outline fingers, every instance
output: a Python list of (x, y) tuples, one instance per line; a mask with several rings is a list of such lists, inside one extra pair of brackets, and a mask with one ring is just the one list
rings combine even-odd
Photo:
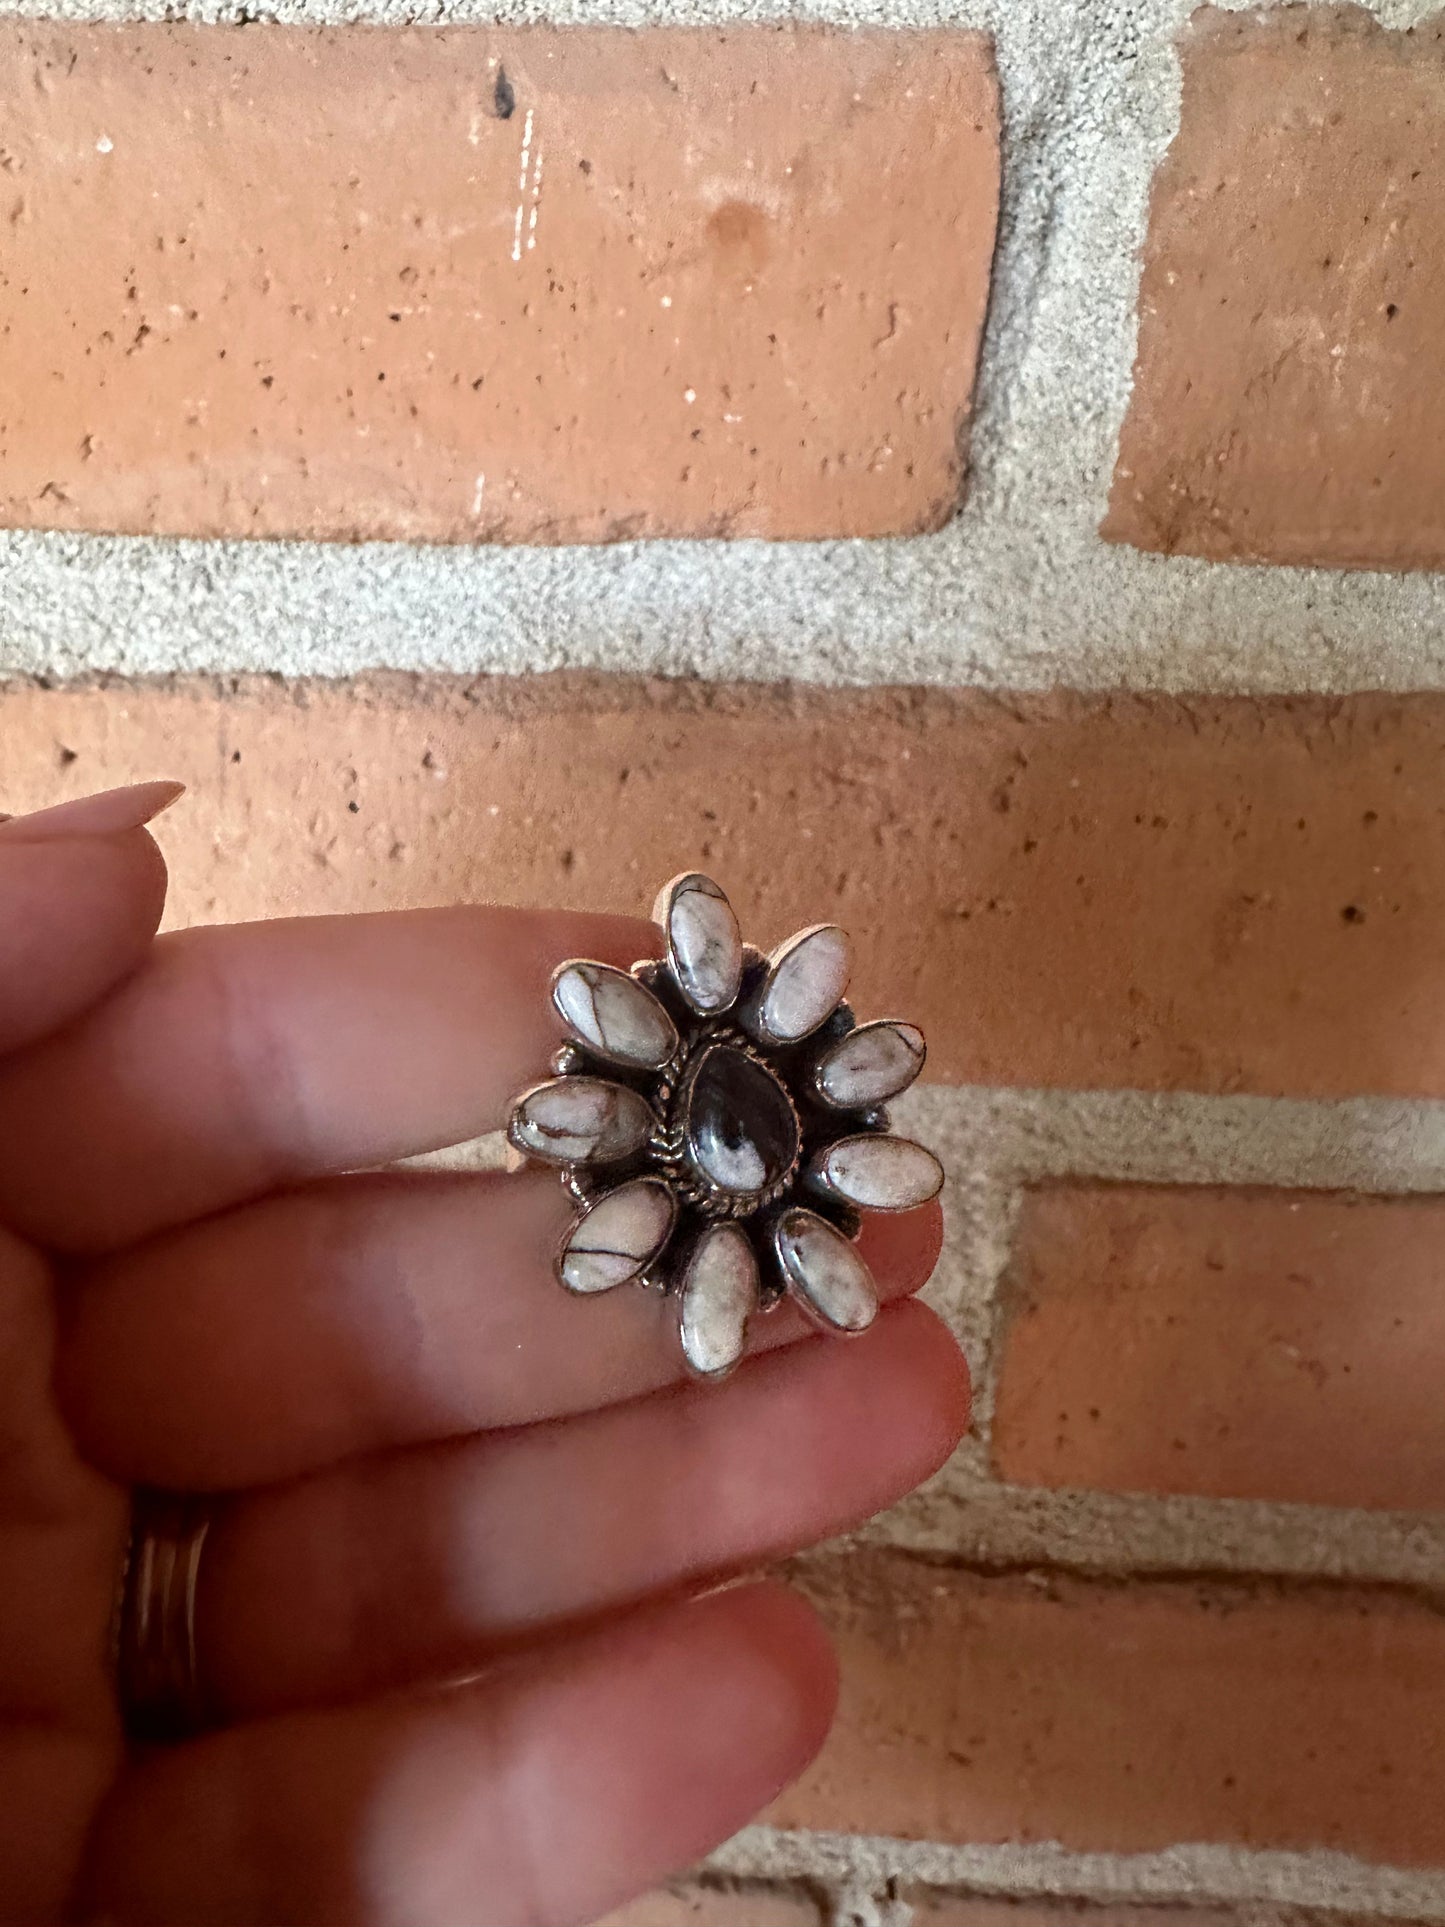
[[(120, 1479), (185, 1489), (213, 1490), (286, 1479), (351, 1455), (564, 1416), (655, 1390), (683, 1375), (673, 1302), (632, 1286), (580, 1299), (557, 1284), (551, 1262), (572, 1209), (551, 1172), (512, 1175), (343, 1177), (245, 1206), (97, 1264), (74, 1293), (58, 1371), (63, 1405), (89, 1457)], [(934, 1268), (941, 1238), (941, 1213), (936, 1204), (901, 1217), (868, 1219), (861, 1247), (886, 1300), (915, 1291)], [(803, 1336), (806, 1327), (790, 1306), (753, 1322), (756, 1343), (774, 1347)]]
[[(125, 1535), (125, 1499), (80, 1461), (54, 1410), (50, 1384), (53, 1348), (53, 1281), (41, 1257), (0, 1229), (0, 1783), (0, 1912), (16, 1921), (61, 1919), (69, 1914), (74, 1876), (97, 1802), (112, 1778), (118, 1746), (112, 1683), (105, 1657), (107, 1617)], [(21, 819), (0, 820), (0, 1051), (18, 1050), (76, 1018), (136, 967), (154, 935), (165, 897), (165, 870), (158, 849), (140, 826), (177, 794), (179, 785), (149, 785)], [(4, 1159), (12, 1155), (11, 1134), (0, 1138)]]
[(547, 981), (558, 960), (576, 951), (627, 964), (656, 940), (650, 926), (624, 919), (479, 908), (284, 921), (189, 931), (161, 940), (145, 967), (91, 1019), (0, 1071), (1, 1215), (37, 1239), (71, 1251), (107, 1249), (303, 1177), (375, 1163), (476, 1136), (498, 1125), (510, 1094), (542, 1073), (558, 1035), (547, 1005)]
[[(166, 878), (160, 852), (141, 826), (180, 793), (178, 784), (152, 784), (91, 798), (32, 816), (0, 821), (0, 1053), (15, 1051), (53, 1032), (83, 1013), (138, 965), (155, 932), (163, 908)], [(0, 1132), (10, 1156), (12, 1133)]]
[(8, 1714), (0, 1734), (0, 1865), (3, 1875), (0, 1903), (6, 1923), (40, 1923), (70, 1920), (76, 1869), (80, 1863), (96, 1807), (113, 1780), (119, 1746), (116, 1738), (102, 1738), (55, 1721), (27, 1721)]
[(86, 1901), (101, 1918), (158, 1927), (301, 1920), (314, 1927), (447, 1927), (484, 1920), (491, 1927), (581, 1926), (696, 1858), (747, 1821), (805, 1766), (825, 1735), (837, 1686), (830, 1649), (812, 1611), (780, 1588), (762, 1585), (669, 1605), (568, 1642), (446, 1694), (261, 1722), (157, 1754), (129, 1773), (98, 1826)]
[(208, 1689), (226, 1716), (245, 1716), (468, 1672), (502, 1643), (618, 1608), (699, 1578), (753, 1566), (860, 1523), (928, 1477), (953, 1451), (967, 1421), (968, 1377), (955, 1340), (927, 1308), (910, 1304), (886, 1313), (856, 1342), (802, 1344), (748, 1364), (724, 1387), (678, 1389), (576, 1420), (353, 1463), (288, 1488), (244, 1496), (219, 1515), (208, 1539), (197, 1615)]

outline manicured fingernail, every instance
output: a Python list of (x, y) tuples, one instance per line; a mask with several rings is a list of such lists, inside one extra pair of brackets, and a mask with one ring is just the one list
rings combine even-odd
[(56, 837), (113, 835), (146, 825), (184, 794), (185, 785), (174, 781), (154, 781), (111, 790), (69, 801), (0, 823), (0, 836), (10, 840), (38, 840)]

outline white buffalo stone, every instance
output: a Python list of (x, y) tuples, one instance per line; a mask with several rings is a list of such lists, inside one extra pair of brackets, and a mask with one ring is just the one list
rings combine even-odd
[(614, 1062), (634, 1068), (656, 1070), (665, 1065), (677, 1049), (678, 1037), (672, 1021), (652, 992), (626, 972), (601, 963), (577, 960), (561, 967), (553, 980), (552, 994), (555, 1007), (574, 1033), (595, 1052)]
[(860, 1208), (883, 1211), (906, 1211), (933, 1199), (942, 1188), (945, 1174), (937, 1158), (926, 1148), (909, 1140), (888, 1135), (868, 1134), (838, 1139), (817, 1157), (813, 1176), (832, 1194)]
[(642, 1178), (625, 1184), (591, 1202), (578, 1217), (566, 1239), (558, 1262), (558, 1274), (563, 1285), (578, 1293), (602, 1292), (636, 1279), (658, 1256), (672, 1232), (677, 1209), (670, 1188), (659, 1178)]
[(831, 1045), (819, 1060), (814, 1073), (815, 1087), (827, 1103), (838, 1109), (864, 1109), (887, 1102), (909, 1087), (920, 1073), (926, 1056), (924, 1034), (914, 1026), (892, 1020), (879, 1020), (861, 1026)]
[(876, 1288), (870, 1271), (851, 1242), (831, 1224), (813, 1212), (797, 1206), (783, 1214), (774, 1233), (776, 1251), (794, 1297), (816, 1322), (840, 1333), (858, 1333), (869, 1327), (878, 1309)]
[(846, 993), (850, 968), (849, 944), (845, 933), (836, 926), (823, 925), (801, 932), (775, 952), (761, 986), (750, 998), (743, 1020), (750, 1032), (762, 1042), (780, 1044), (793, 1043), (811, 1034), (831, 1016)]
[(600, 1163), (617, 1162), (634, 1154), (646, 1143), (656, 1120), (647, 1102), (630, 1089), (604, 1080), (580, 1076), (565, 1076), (534, 1088), (517, 1101), (507, 1132), (515, 1149), (557, 1165), (578, 1161)]
[(743, 949), (738, 923), (727, 897), (713, 880), (695, 872), (676, 878), (662, 891), (653, 914), (665, 933), (669, 965), (679, 989), (693, 1010), (711, 1016), (729, 1008), (737, 998), (743, 963)]
[(749, 1237), (734, 1223), (713, 1224), (703, 1232), (688, 1261), (680, 1285), (680, 1328), (683, 1353), (692, 1372), (709, 1379), (723, 1376), (737, 1364), (745, 1349), (748, 1320), (759, 1300), (759, 1272)]

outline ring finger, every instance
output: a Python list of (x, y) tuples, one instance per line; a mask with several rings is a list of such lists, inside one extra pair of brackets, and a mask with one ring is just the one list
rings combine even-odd
[(223, 1716), (248, 1716), (466, 1672), (503, 1646), (707, 1576), (745, 1568), (856, 1524), (924, 1479), (952, 1451), (967, 1419), (967, 1375), (951, 1335), (925, 1307), (905, 1304), (885, 1312), (866, 1336), (845, 1345), (799, 1345), (749, 1362), (725, 1388), (678, 1388), (579, 1418), (353, 1462), (290, 1487), (231, 1499), (213, 1523), (202, 1566), (197, 1632), (207, 1691)]

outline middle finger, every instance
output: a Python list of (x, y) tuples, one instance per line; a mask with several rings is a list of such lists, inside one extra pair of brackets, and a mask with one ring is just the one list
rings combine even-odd
[[(514, 1175), (363, 1175), (327, 1181), (234, 1210), (99, 1263), (79, 1276), (59, 1357), (58, 1382), (68, 1416), (89, 1458), (118, 1479), (188, 1490), (217, 1490), (278, 1481), (356, 1454), (554, 1418), (646, 1393), (683, 1376), (673, 1303), (631, 1285), (583, 1299), (567, 1293), (552, 1276), (552, 1257), (572, 1211), (553, 1173), (537, 1171)], [(885, 1301), (914, 1291), (926, 1280), (938, 1255), (942, 1217), (936, 1204), (896, 1218), (866, 1220), (861, 1248)], [(806, 1328), (790, 1306), (753, 1322), (756, 1344), (771, 1347), (803, 1337)]]

